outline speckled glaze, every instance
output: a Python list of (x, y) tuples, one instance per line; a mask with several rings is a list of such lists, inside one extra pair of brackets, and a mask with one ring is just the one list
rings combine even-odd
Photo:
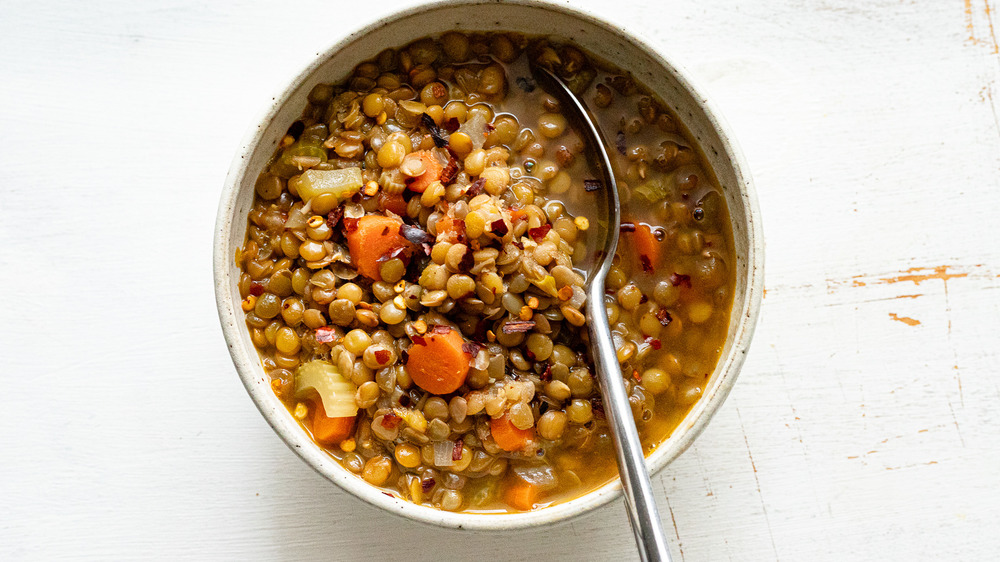
[(763, 288), (763, 240), (757, 201), (744, 158), (729, 130), (707, 99), (682, 71), (634, 34), (582, 12), (559, 5), (523, 0), (507, 1), (466, 1), (435, 3), (412, 8), (358, 30), (321, 54), (280, 94), (274, 98), (243, 141), (231, 167), (222, 192), (214, 238), (214, 280), (219, 317), (232, 359), (247, 391), (269, 424), (291, 449), (319, 473), (362, 500), (400, 516), (449, 528), (497, 530), (532, 527), (558, 522), (588, 512), (622, 495), (618, 480), (574, 500), (532, 512), (501, 514), (453, 513), (413, 504), (387, 495), (347, 471), (310, 439), (274, 394), (246, 329), (237, 284), (240, 274), (233, 257), (245, 238), (247, 214), (253, 201), (255, 179), (273, 153), (281, 137), (305, 107), (307, 93), (318, 83), (338, 82), (347, 76), (358, 62), (372, 57), (386, 47), (403, 45), (415, 39), (452, 30), (479, 31), (513, 31), (537, 35), (553, 33), (570, 40), (619, 67), (628, 70), (661, 97), (681, 117), (713, 167), (728, 202), (737, 257), (737, 280), (728, 338), (720, 360), (701, 399), (672, 434), (646, 459), (651, 473), (657, 472), (683, 452), (703, 429), (729, 393), (743, 363), (756, 324)]

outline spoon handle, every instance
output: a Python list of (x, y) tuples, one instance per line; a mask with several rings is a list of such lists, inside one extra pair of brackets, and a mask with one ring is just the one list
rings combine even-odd
[(626, 506), (640, 556), (643, 561), (671, 561), (655, 501), (641, 443), (636, 432), (634, 420), (622, 377), (606, 314), (604, 296), (604, 279), (596, 279), (589, 284), (586, 304), (590, 342), (594, 352), (595, 366), (604, 402), (604, 409), (616, 447), (616, 452), (620, 476), (626, 500)]

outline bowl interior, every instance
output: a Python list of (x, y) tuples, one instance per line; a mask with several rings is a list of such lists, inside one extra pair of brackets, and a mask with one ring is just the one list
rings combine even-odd
[(320, 473), (361, 499), (392, 512), (430, 523), (457, 528), (498, 529), (520, 528), (557, 521), (588, 511), (620, 495), (620, 486), (617, 480), (574, 500), (533, 512), (513, 514), (477, 514), (444, 512), (388, 496), (348, 472), (309, 439), (273, 393), (245, 326), (238, 288), (239, 271), (234, 262), (235, 252), (243, 243), (257, 175), (274, 152), (278, 142), (306, 105), (306, 96), (316, 84), (337, 82), (348, 76), (356, 64), (389, 47), (397, 47), (419, 38), (452, 30), (481, 31), (515, 31), (531, 35), (552, 35), (552, 30), (615, 65), (629, 71), (661, 97), (679, 115), (704, 152), (726, 196), (731, 218), (737, 259), (736, 268), (737, 279), (728, 337), (719, 363), (699, 401), (675, 431), (646, 461), (654, 473), (682, 452), (692, 442), (727, 395), (741, 365), (755, 325), (762, 287), (762, 247), (756, 200), (740, 153), (711, 108), (682, 72), (628, 32), (587, 15), (558, 6), (521, 2), (498, 4), (494, 2), (469, 2), (431, 5), (410, 10), (356, 32), (317, 58), (272, 104), (245, 139), (229, 173), (220, 204), (215, 243), (216, 296), (223, 329), (233, 360), (246, 388), (265, 418), (291, 449)]

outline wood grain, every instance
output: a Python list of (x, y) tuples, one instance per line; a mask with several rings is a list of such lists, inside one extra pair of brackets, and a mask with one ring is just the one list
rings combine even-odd
[[(412, 3), (400, 1), (360, 4), (238, 2), (229, 4), (170, 1), (153, 3), (5, 1), (0, 19), (0, 281), (5, 322), (0, 323), (0, 510), (0, 559), (395, 559), (446, 560), (467, 558), (604, 560), (636, 557), (620, 503), (552, 529), (496, 534), (446, 531), (397, 519), (360, 503), (313, 473), (285, 448), (253, 408), (232, 368), (217, 322), (212, 294), (211, 237), (219, 191), (239, 139), (276, 90), (322, 49), (360, 25)], [(767, 242), (767, 293), (753, 349), (732, 396), (694, 446), (655, 478), (675, 560), (993, 560), (1000, 549), (998, 476), (1000, 461), (1000, 221), (997, 13), (991, 1), (873, 0), (866, 2), (716, 0), (666, 3), (580, 0), (572, 3), (645, 35), (704, 85), (740, 140), (757, 183)]]

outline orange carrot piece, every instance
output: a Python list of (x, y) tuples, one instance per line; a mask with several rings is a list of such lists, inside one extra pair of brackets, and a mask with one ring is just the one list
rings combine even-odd
[(321, 401), (317, 400), (315, 404), (312, 426), (313, 435), (316, 441), (324, 445), (331, 445), (338, 444), (353, 435), (356, 416), (328, 418), (324, 410)]
[(521, 481), (508, 481), (504, 491), (504, 500), (509, 506), (522, 511), (528, 511), (532, 509), (539, 498), (540, 492), (537, 486)]
[(400, 248), (404, 248), (408, 254), (413, 251), (413, 245), (400, 234), (400, 229), (403, 223), (399, 219), (378, 215), (367, 215), (350, 224), (345, 222), (348, 247), (353, 262), (359, 273), (376, 281), (381, 281), (379, 260), (391, 252)]
[(662, 262), (662, 250), (660, 241), (656, 239), (651, 227), (647, 224), (637, 224), (634, 231), (633, 242), (640, 266), (644, 272), (651, 273), (657, 270), (660, 266)]
[(506, 413), (503, 417), (490, 420), (490, 425), (491, 433), (497, 445), (502, 449), (509, 452), (513, 452), (523, 450), (527, 444), (529, 440), (533, 439), (535, 434), (533, 427), (525, 430), (517, 428), (509, 419)]
[(464, 384), (470, 367), (470, 354), (463, 348), (465, 341), (460, 333), (450, 328), (445, 332), (435, 328), (419, 339), (415, 338), (414, 343), (408, 350), (407, 371), (415, 384), (428, 392), (441, 395), (453, 392)]
[(441, 178), (443, 167), (431, 151), (427, 150), (413, 152), (413, 154), (419, 156), (424, 163), (425, 167), (424, 173), (412, 179), (408, 185), (409, 189), (415, 192), (420, 193), (424, 192), (429, 185)]
[(443, 241), (453, 243), (464, 242), (465, 227), (464, 222), (447, 215), (442, 215), (436, 224), (437, 241)]

